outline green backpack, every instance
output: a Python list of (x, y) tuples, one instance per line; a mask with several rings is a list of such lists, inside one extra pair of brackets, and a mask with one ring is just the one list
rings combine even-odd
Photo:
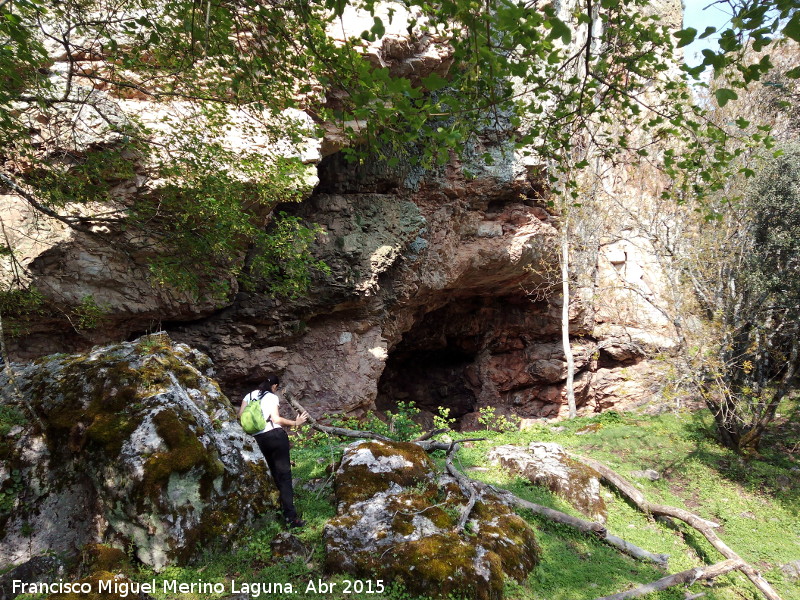
[(255, 434), (265, 430), (267, 421), (264, 418), (261, 408), (261, 402), (258, 400), (251, 400), (245, 408), (240, 418), (240, 423), (244, 431), (249, 434)]

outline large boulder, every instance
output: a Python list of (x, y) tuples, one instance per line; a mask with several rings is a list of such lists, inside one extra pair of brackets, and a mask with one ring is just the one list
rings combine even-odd
[(416, 444), (363, 441), (348, 446), (336, 475), (337, 515), (323, 528), (326, 547), (326, 568), (330, 571), (350, 573), (357, 576), (402, 581), (410, 592), (440, 597), (463, 596), (485, 600), (502, 598), (505, 577), (521, 581), (539, 561), (539, 550), (532, 529), (491, 491), (482, 491), (463, 533), (455, 531), (460, 509), (468, 503), (466, 496), (452, 477), (438, 473), (426, 453)]
[(601, 523), (605, 523), (607, 516), (607, 510), (600, 492), (599, 474), (591, 468), (569, 457), (564, 448), (557, 444), (544, 442), (531, 442), (527, 448), (511, 445), (496, 446), (489, 454), (489, 461), (499, 464), (513, 473), (523, 476), (533, 483), (547, 488), (570, 503), (583, 514)]
[(268, 470), (256, 447), (236, 422), (234, 410), (213, 379), (210, 359), (185, 345), (172, 343), (168, 337), (156, 334), (131, 342), (96, 349), (87, 354), (49, 356), (25, 367), (15, 366), (14, 382), (0, 375), (0, 388), (5, 399), (15, 398), (22, 409), (9, 409), (25, 416), (28, 424), (13, 426), (0, 452), (0, 489), (14, 500), (0, 506), (0, 568), (23, 562), (33, 555), (49, 552), (73, 553), (88, 544), (101, 542), (124, 550), (132, 549), (142, 562), (157, 568), (187, 560), (199, 544), (229, 542), (268, 507), (272, 506)]

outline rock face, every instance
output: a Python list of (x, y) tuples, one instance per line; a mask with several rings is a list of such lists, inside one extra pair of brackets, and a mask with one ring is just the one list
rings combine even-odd
[(400, 578), (410, 592), (446, 598), (450, 594), (488, 600), (501, 598), (505, 576), (520, 580), (538, 563), (539, 551), (533, 532), (527, 524), (491, 493), (483, 492), (475, 506), (465, 534), (453, 533), (460, 509), (468, 501), (457, 482), (448, 475), (437, 474), (427, 454), (414, 444), (361, 441), (348, 446), (336, 475), (337, 516), (325, 525), (326, 563), (331, 570), (392, 580)]
[(569, 502), (586, 516), (601, 523), (605, 523), (607, 516), (605, 503), (600, 493), (599, 475), (593, 470), (570, 458), (562, 447), (555, 443), (533, 442), (526, 448), (510, 445), (498, 446), (491, 451), (489, 458), (492, 462), (498, 463), (513, 473), (524, 476), (534, 484), (546, 487)]
[(140, 561), (157, 568), (187, 559), (199, 540), (231, 541), (271, 504), (268, 470), (256, 447), (236, 422), (231, 405), (211, 378), (212, 364), (206, 356), (181, 344), (174, 344), (164, 335), (154, 335), (129, 343), (96, 349), (88, 354), (51, 356), (16, 371), (14, 384), (0, 377), (4, 396), (14, 398), (18, 388), (35, 415), (26, 426), (16, 427), (4, 445), (0, 467), (0, 487), (16, 497), (0, 514), (3, 534), (0, 543), (0, 566), (14, 565), (46, 550), (71, 554), (91, 543), (104, 543), (126, 551), (132, 547)]
[[(147, 265), (146, 243), (140, 252), (121, 251), (119, 233), (98, 237), (65, 230), (64, 225), (32, 216), (18, 197), (0, 197), (10, 211), (12, 243), (21, 246), (32, 284), (67, 314), (88, 297), (108, 312), (98, 326), (72, 328), (61, 317), (41, 318), (9, 344), (16, 359), (28, 359), (55, 352), (78, 351), (164, 326), (174, 338), (211, 356), (224, 391), (237, 400), (268, 373), (281, 374), (316, 417), (329, 413), (361, 414), (371, 409), (392, 409), (401, 401), (413, 401), (430, 414), (442, 405), (464, 423), (474, 422), (477, 411), (486, 406), (531, 419), (563, 416), (566, 362), (559, 335), (562, 299), (552, 280), (558, 261), (555, 240), (560, 222), (547, 205), (545, 167), (512, 147), (510, 125), (500, 123), (476, 134), (474, 144), (441, 168), (427, 170), (409, 163), (372, 160), (349, 164), (338, 150), (343, 142), (331, 128), (320, 140), (309, 136), (301, 159), (312, 172), (305, 202), (275, 207), (323, 228), (314, 252), (332, 268), (329, 276), (318, 275), (306, 297), (289, 299), (240, 289), (237, 281), (229, 281), (230, 298), (195, 297), (153, 285)], [(596, 253), (591, 272), (597, 272), (595, 287), (581, 284), (570, 301), (570, 329), (577, 366), (576, 395), (580, 413), (641, 403), (657, 388), (656, 364), (642, 360), (650, 353), (669, 347), (668, 324), (650, 322), (660, 314), (638, 297), (659, 295), (659, 278), (643, 244), (621, 242)], [(400, 77), (418, 78), (433, 73), (445, 75), (452, 65), (451, 52), (434, 34), (410, 31), (403, 20), (416, 18), (397, 9), (384, 39), (369, 43), (364, 58)], [(644, 182), (637, 182), (631, 173), (617, 173), (609, 185), (633, 206), (642, 204)], [(143, 173), (120, 184), (120, 201), (132, 205), (148, 191)], [(359, 34), (373, 21), (348, 9), (340, 35)], [(652, 5), (672, 25), (680, 24), (679, 2), (664, 0)], [(276, 156), (283, 151), (241, 135), (230, 143)], [(158, 108), (132, 99), (147, 122), (158, 122)], [(573, 2), (561, 2), (558, 7), (567, 22)], [(335, 104), (336, 90), (327, 90), (328, 100)], [(305, 124), (309, 115), (293, 115)], [(492, 155), (491, 165), (478, 157)], [(31, 236), (34, 224), (42, 236)]]

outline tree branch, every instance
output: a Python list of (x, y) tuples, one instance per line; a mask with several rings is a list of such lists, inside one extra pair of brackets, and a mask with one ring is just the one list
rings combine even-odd
[(644, 513), (649, 514), (673, 517), (685, 522), (699, 532), (727, 559), (741, 562), (736, 568), (746, 575), (767, 600), (781, 600), (779, 596), (768, 582), (750, 565), (724, 543), (716, 534), (713, 529), (720, 526), (683, 509), (669, 506), (651, 503), (630, 483), (604, 464), (589, 458), (571, 454), (571, 457), (596, 470), (607, 483), (614, 487)]
[(713, 579), (733, 570), (740, 569), (746, 564), (740, 559), (730, 559), (705, 567), (698, 567), (667, 576), (654, 582), (626, 591), (596, 599), (597, 600), (625, 600), (642, 596), (656, 591), (660, 591), (683, 583), (689, 585), (696, 581)]
[(638, 560), (652, 562), (663, 568), (668, 566), (669, 554), (655, 554), (643, 549), (609, 533), (601, 523), (589, 521), (543, 506), (524, 500), (505, 490), (495, 490), (505, 497), (507, 501), (517, 506), (531, 511), (550, 520), (576, 529), (586, 534), (595, 536), (605, 543)]
[[(326, 426), (321, 424), (309, 414), (308, 421), (314, 429), (326, 434), (340, 436), (356, 438), (374, 439), (389, 442), (394, 441), (389, 438), (373, 432), (337, 427)], [(290, 396), (287, 388), (283, 394), (289, 404), (296, 410), (301, 413), (308, 412), (299, 402)]]
[(32, 207), (36, 210), (56, 220), (65, 224), (71, 228), (81, 232), (94, 235), (96, 232), (92, 230), (91, 225), (102, 223), (119, 223), (122, 219), (114, 218), (74, 217), (62, 215), (47, 206), (37, 199), (34, 194), (30, 192), (4, 172), (0, 171), (0, 181), (7, 185), (11, 190), (20, 196)]
[(468, 496), (468, 503), (461, 509), (459, 520), (454, 530), (457, 534), (463, 531), (478, 497), (477, 489), (472, 480), (456, 469), (452, 461), (452, 456), (457, 450), (458, 446), (458, 442), (453, 442), (448, 451), (446, 457), (446, 468), (449, 474), (455, 478), (461, 488)]

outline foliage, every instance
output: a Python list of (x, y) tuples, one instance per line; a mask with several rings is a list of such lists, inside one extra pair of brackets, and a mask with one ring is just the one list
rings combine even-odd
[[(580, 4), (571, 13), (536, 3), (403, 0), (381, 13), (377, 0), (263, 3), (253, 0), (201, 4), (182, 0), (166, 4), (145, 0), (116, 4), (101, 0), (7, 0), (0, 5), (0, 154), (3, 180), (35, 208), (74, 227), (97, 233), (98, 226), (128, 227), (132, 245), (143, 244), (154, 282), (218, 301), (230, 296), (236, 280), (292, 297), (307, 290), (313, 271), (326, 269), (310, 252), (318, 229), (271, 212), (281, 202), (300, 199), (306, 168), (299, 159), (279, 160), (267, 153), (225, 145), (225, 133), (241, 127), (243, 140), (265, 139), (298, 147), (307, 131), (283, 112), (287, 109), (304, 108), (319, 121), (342, 124), (345, 134), (365, 144), (344, 149), (356, 161), (370, 154), (393, 166), (411, 149), (408, 163), (429, 166), (449, 162), (453, 153), (472, 153), (488, 166), (500, 155), (522, 148), (548, 167), (553, 191), (579, 198), (578, 175), (593, 154), (610, 160), (623, 154), (654, 157), (674, 183), (666, 192), (682, 200), (720, 188), (739, 149), (726, 150), (727, 129), (706, 118), (706, 109), (694, 103), (685, 82), (701, 70), (686, 67), (684, 79), (672, 72), (674, 45), (683, 46), (698, 34), (688, 29), (673, 34), (643, 0)], [(746, 65), (740, 51), (749, 43), (764, 50), (776, 33), (798, 38), (798, 0), (752, 0), (733, 5), (732, 27), (722, 34), (721, 52), (705, 54), (704, 64), (719, 73), (734, 66), (742, 80), (714, 92), (720, 106), (737, 96), (732, 88), (755, 81), (772, 68), (769, 57)], [(408, 28), (412, 43), (430, 37), (448, 51), (452, 68), (420, 77), (400, 77), (361, 58), (366, 45), (382, 37), (393, 14), (405, 9), (413, 16)], [(340, 44), (326, 33), (348, 8), (359, 8), (372, 16), (371, 29)], [(164, 109), (163, 123), (142, 123), (124, 101), (134, 98)], [(148, 179), (135, 206), (120, 205), (117, 183)], [(769, 144), (769, 135), (759, 131), (752, 138)], [(51, 56), (64, 56), (55, 69)]]
[[(126, 229), (128, 236), (114, 238), (114, 244), (130, 242), (129, 253), (146, 256), (155, 283), (218, 301), (227, 297), (249, 251), (250, 281), (269, 275), (274, 294), (295, 295), (307, 289), (311, 270), (325, 267), (307, 253), (316, 229), (278, 218), (270, 234), (264, 229), (276, 204), (300, 199), (308, 172), (298, 159), (275, 157), (257, 147), (280, 142), (290, 151), (310, 132), (284, 111), (312, 89), (307, 85), (311, 50), (286, 52), (296, 39), (323, 40), (324, 18), (306, 22), (292, 18), (301, 2), (273, 10), (247, 0), (237, 6), (209, 5), (202, 11), (194, 3), (178, 2), (165, 7), (143, 0), (121, 6), (99, 0), (62, 2), (11, 0), (0, 5), (0, 74), (4, 82), (1, 98), (0, 151), (4, 164), (1, 180), (36, 209), (75, 228), (101, 235), (103, 228)], [(159, 122), (144, 123), (122, 102), (132, 97), (151, 100), (152, 111), (163, 116)], [(136, 181), (138, 200), (133, 206), (120, 201), (118, 183)], [(235, 149), (226, 138), (233, 128), (256, 148)], [(42, 42), (46, 40), (50, 53), (61, 52), (63, 70), (55, 70)], [(271, 261), (287, 261), (279, 273)], [(91, 56), (93, 68), (86, 68), (85, 57)]]
[(92, 295), (85, 295), (78, 304), (72, 311), (76, 327), (80, 329), (92, 329), (97, 327), (101, 324), (104, 317), (109, 311), (109, 305), (99, 305)]
[(455, 418), (450, 416), (451, 410), (449, 407), (438, 406), (437, 413), (433, 417), (433, 424), (435, 429), (444, 429), (451, 432), (454, 428), (455, 422)]
[(388, 423), (388, 435), (394, 439), (401, 441), (409, 441), (419, 436), (422, 432), (422, 428), (413, 420), (420, 412), (413, 401), (406, 402), (402, 401), (397, 403), (397, 412), (387, 411), (385, 412)]
[(21, 471), (15, 469), (10, 473), (10, 477), (5, 481), (0, 489), (0, 514), (7, 513), (11, 511), (17, 501), (20, 494), (24, 488), (23, 480)]
[(800, 364), (800, 286), (798, 277), (800, 256), (800, 149), (790, 146), (780, 156), (768, 160), (741, 201), (733, 203), (720, 217), (722, 222), (714, 225), (703, 224), (699, 230), (708, 245), (702, 244), (703, 256), (694, 255), (685, 268), (707, 321), (710, 343), (702, 345), (695, 354), (695, 362), (700, 368), (696, 383), (704, 399), (715, 414), (720, 435), (726, 444), (743, 452), (757, 452), (765, 429), (773, 421), (778, 406), (787, 393)]
[(491, 431), (504, 432), (517, 430), (519, 427), (520, 418), (515, 415), (508, 416), (500, 414), (496, 414), (495, 408), (491, 406), (487, 406), (479, 409), (479, 413), (478, 422), (484, 426), (487, 431)]
[(27, 421), (23, 413), (13, 406), (4, 405), (0, 405), (0, 437), (6, 437), (14, 426), (27, 424)]
[(249, 274), (251, 278), (260, 278), (266, 281), (271, 291), (276, 295), (295, 297), (309, 288), (313, 271), (325, 274), (330, 274), (330, 268), (322, 261), (313, 257), (312, 250), (316, 238), (324, 233), (318, 225), (308, 227), (297, 217), (288, 216), (285, 212), (279, 212), (278, 216), (264, 235), (255, 237), (255, 257)]
[(21, 288), (17, 287), (11, 287), (8, 289), (0, 291), (0, 314), (5, 319), (4, 326), (4, 332), (12, 337), (23, 334), (27, 329), (27, 322), (44, 314), (46, 305), (44, 298), (40, 291), (34, 287)]

